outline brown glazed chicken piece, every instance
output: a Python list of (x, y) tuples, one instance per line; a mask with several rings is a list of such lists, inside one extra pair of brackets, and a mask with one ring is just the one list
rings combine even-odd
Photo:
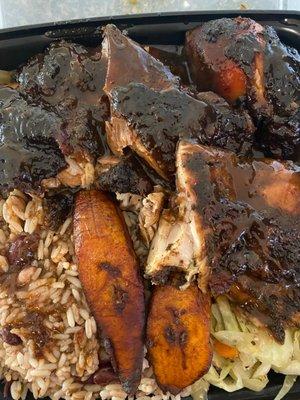
[(27, 191), (40, 191), (42, 180), (55, 176), (67, 165), (64, 157), (55, 139), (57, 132), (62, 131), (62, 121), (55, 113), (45, 110), (42, 106), (34, 104), (17, 91), (7, 87), (0, 87), (0, 132), (0, 191), (5, 192), (11, 189), (16, 188)]
[(106, 73), (106, 62), (102, 59), (101, 48), (90, 49), (78, 44), (62, 41), (52, 43), (44, 53), (33, 57), (18, 71), (17, 77), (20, 87), (20, 91), (34, 98), (36, 103), (41, 103), (48, 109), (60, 116), (64, 123), (63, 130), (58, 131), (56, 139), (64, 155), (86, 157), (93, 160), (104, 152), (105, 145), (103, 141), (104, 133), (104, 121), (108, 116), (108, 107), (103, 90)]
[(138, 194), (144, 196), (150, 193), (153, 189), (153, 183), (150, 178), (143, 169), (141, 164), (134, 155), (130, 155), (121, 158), (114, 156), (105, 156), (99, 159), (96, 168), (96, 173), (97, 177), (96, 181), (96, 185), (100, 190), (112, 192), (129, 193)]
[(258, 135), (258, 142), (268, 155), (283, 158), (295, 158), (299, 155), (300, 135), (299, 123), (300, 65), (300, 57), (296, 50), (282, 44), (273, 28), (269, 27), (263, 27), (251, 19), (238, 17), (234, 19), (226, 18), (210, 21), (188, 32), (186, 36), (185, 50), (189, 63), (193, 79), (197, 86), (198, 90), (212, 90), (225, 98), (231, 105), (244, 101), (260, 131)]
[(106, 61), (107, 65), (107, 73), (104, 91), (109, 94), (112, 89), (119, 86), (126, 86), (131, 82), (142, 83), (148, 87), (157, 90), (165, 90), (170, 88), (179, 86), (179, 78), (175, 76), (170, 72), (169, 68), (152, 56), (137, 43), (121, 33), (122, 32), (113, 25), (106, 25), (103, 31), (104, 35), (102, 46), (102, 51), (103, 57)]
[(291, 162), (283, 163), (266, 159), (260, 160), (239, 158), (231, 152), (186, 142), (180, 142), (177, 155), (177, 171), (180, 184), (181, 196), (189, 200), (191, 208), (196, 215), (198, 237), (200, 252), (198, 256), (210, 273), (209, 285), (213, 295), (227, 294), (241, 309), (255, 321), (270, 329), (273, 335), (278, 341), (283, 342), (285, 336), (284, 331), (285, 326), (300, 326), (300, 250), (299, 246), (300, 236), (300, 171)]
[[(179, 137), (193, 137), (201, 143), (212, 144), (244, 153), (250, 150), (253, 139), (253, 124), (247, 113), (233, 110), (224, 100), (212, 93), (199, 94), (199, 99), (192, 96), (180, 88), (177, 78), (173, 76), (167, 67), (153, 57), (133, 41), (123, 35), (114, 26), (107, 26), (104, 32), (103, 54), (108, 60), (108, 66), (107, 77), (104, 89), (110, 99), (111, 111), (111, 119), (107, 126), (107, 138), (109, 146), (116, 155), (121, 156), (125, 148), (129, 147), (148, 163), (159, 175), (168, 180), (172, 179), (175, 171), (175, 149)], [(120, 73), (120, 65), (127, 65), (126, 74)]]
[(71, 186), (81, 185), (80, 171), (74, 170), (74, 164), (78, 163), (84, 169), (85, 163), (94, 162), (97, 157), (105, 152), (104, 135), (104, 121), (108, 116), (108, 107), (103, 90), (106, 73), (106, 63), (101, 58), (101, 48), (88, 49), (80, 45), (63, 42), (54, 42), (45, 52), (34, 57), (17, 72), (18, 90), (5, 87), (0, 88), (0, 128), (3, 133), (0, 139), (0, 161), (2, 165), (0, 172), (0, 187), (2, 191), (16, 187), (26, 191), (41, 191), (48, 178), (58, 177), (58, 184), (62, 183)]
[(214, 145), (231, 149), (238, 152), (245, 153), (249, 152), (253, 138), (253, 128), (251, 120), (246, 113), (242, 113), (232, 110), (224, 100), (212, 93), (205, 93), (199, 100), (176, 88), (163, 91), (155, 91), (141, 84), (132, 83), (124, 87), (113, 89), (110, 94), (112, 118), (107, 131), (109, 144), (113, 152), (121, 156), (124, 148), (129, 147), (141, 157), (145, 159), (152, 168), (165, 179), (172, 179), (175, 171), (175, 158), (176, 146), (179, 138), (192, 138), (201, 143)]

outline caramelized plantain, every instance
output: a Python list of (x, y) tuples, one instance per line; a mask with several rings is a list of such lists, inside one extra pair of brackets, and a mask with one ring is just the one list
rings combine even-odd
[(109, 354), (113, 369), (117, 374), (124, 389), (129, 394), (133, 394), (139, 385), (142, 367), (144, 334), (145, 311), (143, 285), (140, 278), (136, 259), (125, 223), (117, 207), (107, 194), (96, 190), (81, 191), (77, 196), (75, 205), (74, 226), (74, 234), (75, 250), (79, 265), (79, 277), (88, 302), (100, 330), (106, 350)]
[(157, 382), (163, 391), (168, 391), (173, 394), (178, 394), (181, 390), (194, 382), (206, 373), (211, 364), (212, 352), (210, 344), (210, 298), (208, 294), (203, 294), (194, 282), (188, 288), (183, 291), (173, 286), (168, 285), (164, 286), (157, 286), (154, 290), (151, 302), (147, 325), (147, 343), (150, 360), (153, 367)]

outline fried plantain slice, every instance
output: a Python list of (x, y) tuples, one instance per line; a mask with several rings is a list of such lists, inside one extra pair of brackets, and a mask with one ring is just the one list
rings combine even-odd
[(77, 196), (75, 205), (74, 226), (74, 235), (75, 249), (79, 267), (79, 277), (88, 302), (99, 328), (106, 350), (109, 354), (113, 369), (117, 374), (124, 389), (129, 394), (133, 394), (139, 385), (141, 374), (143, 358), (144, 333), (145, 315), (144, 291), (131, 241), (122, 216), (112, 199), (105, 193), (96, 190), (80, 191)]
[(150, 361), (153, 367), (157, 382), (164, 392), (168, 391), (174, 395), (178, 394), (181, 390), (194, 382), (207, 372), (211, 364), (212, 352), (210, 344), (210, 296), (201, 292), (194, 282), (188, 288), (182, 291), (176, 287), (168, 285), (156, 287), (152, 295), (147, 325), (147, 344)]

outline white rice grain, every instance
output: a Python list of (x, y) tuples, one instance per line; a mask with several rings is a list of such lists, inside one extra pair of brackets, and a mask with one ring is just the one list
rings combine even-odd
[(74, 315), (72, 309), (73, 308), (68, 308), (66, 315), (67, 315), (67, 320), (70, 327), (75, 327), (75, 322)]
[(88, 318), (85, 322), (85, 332), (88, 339), (92, 338), (93, 333), (91, 320), (89, 319)]
[(6, 236), (3, 230), (1, 228), (0, 230), (0, 242), (1, 244), (5, 244), (6, 240)]
[[(80, 295), (78, 290), (74, 288), (71, 289), (72, 293), (72, 294), (76, 301), (77, 300), (79, 303), (80, 301)], [(89, 313), (85, 310), (83, 311), (86, 311), (89, 316)], [(86, 319), (85, 317), (84, 319)]]
[(72, 218), (70, 217), (68, 218), (67, 218), (61, 227), (59, 234), (60, 232), (60, 235), (64, 235), (66, 231), (72, 222)]
[(69, 299), (70, 295), (71, 297), (71, 292), (68, 288), (64, 293), (61, 300), (61, 304), (63, 305), (67, 303)]
[(1, 255), (0, 256), (0, 268), (2, 272), (7, 272), (9, 268), (9, 267), (6, 257), (5, 257)]
[(81, 288), (81, 284), (78, 278), (72, 276), (68, 276), (67, 279), (69, 282), (77, 288)]
[(14, 400), (18, 400), (21, 396), (22, 390), (22, 386), (20, 382), (18, 381), (13, 381), (10, 388), (11, 395)]

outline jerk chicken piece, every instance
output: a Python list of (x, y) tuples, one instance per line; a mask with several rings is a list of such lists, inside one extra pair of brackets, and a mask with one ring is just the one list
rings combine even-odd
[[(282, 343), (284, 339), (284, 328), (291, 325), (300, 326), (300, 253), (299, 249), (300, 231), (300, 172), (291, 162), (286, 164), (270, 160), (241, 159), (230, 152), (181, 141), (177, 154), (177, 166), (179, 198), (184, 199), (195, 215), (197, 232), (196, 237), (200, 244), (199, 258), (211, 273), (209, 284), (213, 295), (227, 294), (241, 309), (255, 321), (270, 329), (274, 337)], [(191, 225), (191, 231), (195, 231), (195, 226)]]
[(70, 188), (63, 188), (59, 190), (55, 189), (54, 191), (50, 190), (45, 194), (43, 206), (46, 210), (45, 215), (45, 221), (51, 230), (57, 230), (66, 219), (73, 213), (76, 193), (79, 189), (79, 188), (74, 189)]
[(39, 54), (31, 59), (18, 71), (17, 78), (21, 91), (32, 97), (37, 103), (41, 102), (61, 117), (64, 122), (64, 131), (59, 131), (56, 138), (63, 153), (68, 156), (74, 156), (78, 154), (93, 159), (104, 153), (105, 145), (103, 141), (104, 127), (104, 121), (108, 116), (108, 107), (103, 90), (106, 73), (106, 61), (102, 59), (101, 48), (90, 49), (78, 44), (61, 41), (52, 43), (44, 54)]
[(78, 259), (79, 276), (88, 302), (100, 330), (104, 346), (109, 356), (114, 371), (119, 378), (125, 391), (129, 394), (134, 394), (140, 382), (144, 352), (143, 347), (145, 317), (144, 290), (139, 273), (138, 265), (126, 225), (121, 213), (110, 197), (103, 192), (94, 190), (80, 192), (77, 196), (75, 204), (74, 225), (74, 233), (75, 253)]
[(212, 90), (222, 96), (232, 104), (245, 100), (247, 106), (257, 125), (260, 129), (258, 141), (268, 155), (284, 158), (296, 158), (300, 144), (299, 112), (300, 78), (300, 56), (296, 50), (282, 44), (273, 28), (269, 27), (263, 27), (251, 19), (238, 17), (234, 19), (226, 18), (207, 22), (187, 33), (185, 48), (193, 78), (199, 90)]
[(105, 156), (98, 160), (98, 163), (96, 168), (97, 178), (96, 184), (101, 190), (113, 192), (128, 193), (138, 194), (144, 196), (150, 193), (153, 189), (153, 183), (142, 167), (139, 161), (132, 155), (121, 158), (113, 156)]
[[(2, 190), (17, 187), (27, 191), (40, 191), (43, 185), (55, 187), (62, 183), (71, 186), (84, 185), (85, 172), (94, 169), (91, 165), (99, 155), (104, 154), (105, 146), (103, 141), (104, 121), (108, 115), (108, 104), (105, 99), (103, 88), (106, 72), (106, 64), (101, 58), (101, 50), (98, 48), (90, 50), (76, 44), (69, 44), (65, 42), (52, 43), (47, 51), (34, 57), (17, 72), (16, 77), (19, 85), (16, 90), (2, 87), (0, 93), (1, 132), (0, 146), (2, 168), (0, 174)], [(92, 170), (90, 174), (92, 179)]]
[(183, 174), (177, 172), (176, 180), (178, 195), (171, 196), (169, 207), (162, 211), (157, 230), (152, 241), (146, 264), (145, 275), (155, 284), (162, 285), (174, 280), (175, 276), (178, 285), (184, 285), (192, 281), (198, 273), (200, 277), (199, 282), (202, 292), (207, 293), (208, 278), (210, 270), (204, 254), (204, 243), (202, 239), (203, 234), (201, 218), (195, 206), (195, 200), (190, 193), (186, 193), (186, 186)]
[(55, 113), (45, 110), (43, 107), (36, 105), (29, 101), (16, 90), (6, 87), (0, 87), (0, 161), (1, 165), (0, 172), (0, 187), (1, 191), (5, 191), (15, 188), (27, 191), (36, 190), (40, 190), (42, 180), (56, 175), (67, 165), (64, 157), (55, 138), (58, 132), (62, 131), (62, 121)]
[(175, 395), (179, 393), (184, 388), (192, 384), (207, 372), (210, 366), (212, 357), (212, 350), (210, 344), (210, 295), (201, 293), (195, 282), (183, 291), (171, 285), (157, 286), (153, 291), (152, 296), (147, 324), (147, 344), (150, 361), (158, 384), (164, 392), (169, 392)]
[[(146, 277), (151, 279), (153, 284), (165, 284), (172, 279), (173, 275), (180, 276), (179, 283), (183, 285), (191, 280), (200, 270), (202, 275), (202, 282), (204, 282), (204, 276), (207, 275), (206, 265), (201, 265), (198, 261), (197, 253), (201, 250), (196, 248), (200, 241), (198, 242), (195, 230), (196, 226), (195, 219), (195, 214), (186, 208), (180, 208), (174, 200), (175, 208), (163, 210), (156, 233), (152, 241), (146, 265), (145, 272)], [(205, 291), (207, 280), (201, 288)]]
[(175, 158), (176, 146), (179, 138), (193, 138), (201, 143), (212, 144), (244, 153), (250, 150), (253, 137), (253, 125), (247, 114), (236, 112), (230, 108), (226, 102), (211, 92), (199, 95), (199, 100), (176, 88), (157, 92), (141, 84), (132, 83), (124, 87), (115, 88), (110, 92), (112, 118), (107, 130), (107, 137), (110, 148), (117, 154), (121, 156), (124, 148), (129, 147), (141, 157), (145, 159), (152, 168), (165, 179), (172, 179), (175, 171)]
[(121, 33), (122, 32), (113, 25), (107, 25), (104, 29), (104, 37), (102, 45), (102, 50), (103, 56), (107, 63), (107, 73), (104, 91), (109, 94), (111, 90), (117, 86), (121, 87), (126, 86), (131, 82), (142, 83), (154, 90), (165, 90), (170, 88), (179, 86), (179, 78), (175, 76), (170, 72), (169, 68), (152, 56), (137, 43)]
[[(245, 153), (251, 148), (254, 129), (250, 118), (247, 113), (235, 111), (222, 99), (212, 93), (200, 94), (199, 99), (191, 96), (185, 91), (181, 89), (177, 80), (165, 66), (149, 54), (137, 44), (123, 35), (115, 27), (109, 26), (105, 28), (105, 36), (103, 46), (103, 54), (108, 60), (107, 78), (104, 89), (110, 99), (111, 111), (111, 119), (107, 126), (107, 138), (109, 146), (116, 155), (121, 156), (125, 148), (129, 147), (141, 157), (159, 174), (167, 180), (171, 180), (175, 171), (175, 149), (179, 137), (192, 137), (205, 144), (212, 144)], [(126, 73), (121, 73), (120, 66), (126, 64)]]

